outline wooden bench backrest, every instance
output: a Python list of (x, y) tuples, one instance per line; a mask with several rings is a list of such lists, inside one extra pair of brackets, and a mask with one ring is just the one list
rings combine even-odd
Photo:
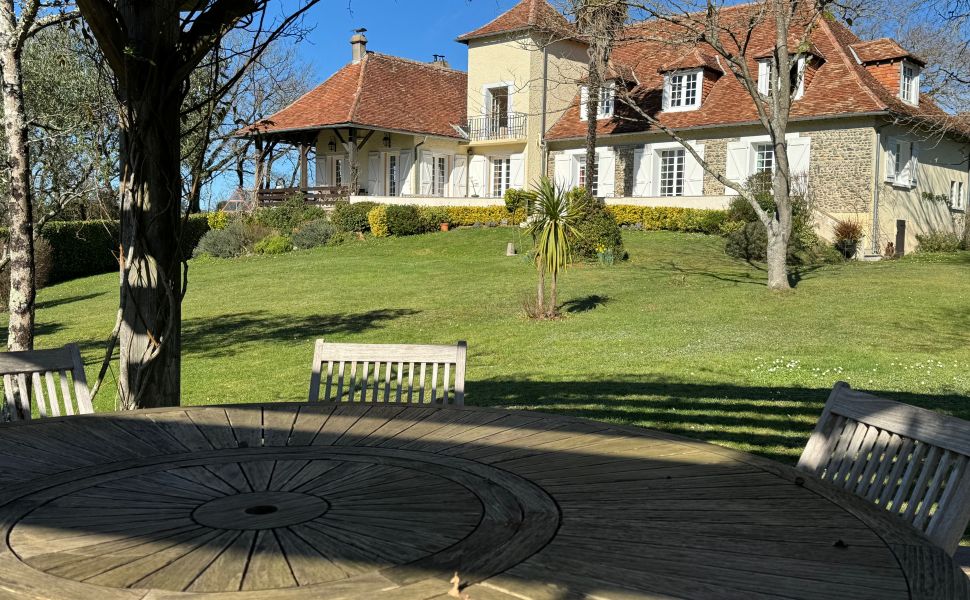
[(320, 401), (320, 387), (323, 386), (325, 402), (395, 402), (463, 405), (467, 345), (462, 340), (453, 346), (427, 345), (359, 344), (328, 343), (317, 339), (313, 361), (309, 397), (310, 402)]
[(956, 550), (970, 516), (970, 478), (967, 473), (970, 460), (970, 422), (901, 403), (883, 399), (853, 390), (845, 382), (838, 382), (834, 388), (798, 464), (799, 468), (870, 501), (897, 515), (925, 533), (929, 539), (951, 554)]
[(72, 344), (56, 349), (0, 353), (0, 373), (3, 377), (4, 399), (1, 420), (30, 420), (32, 407), (36, 405), (40, 417), (94, 413), (78, 347)]

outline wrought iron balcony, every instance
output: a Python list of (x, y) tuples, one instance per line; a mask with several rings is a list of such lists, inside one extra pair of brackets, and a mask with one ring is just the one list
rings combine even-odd
[(463, 132), (470, 141), (510, 140), (524, 138), (526, 137), (526, 114), (515, 112), (496, 114), (490, 114), (474, 117), (469, 117), (462, 128)]

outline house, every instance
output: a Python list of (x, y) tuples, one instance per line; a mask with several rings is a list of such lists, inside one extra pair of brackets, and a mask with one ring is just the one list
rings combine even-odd
[[(584, 102), (586, 45), (572, 33), (570, 22), (545, 0), (523, 0), (496, 19), (456, 39), (468, 48), (468, 73), (453, 70), (440, 58), (423, 63), (372, 52), (362, 31), (351, 39), (351, 62), (290, 107), (245, 129), (259, 144), (292, 143), (302, 147), (302, 188), (352, 192), (350, 198), (416, 204), (496, 204), (508, 188), (521, 188), (545, 174), (568, 186), (585, 184), (584, 138), (588, 122)], [(839, 220), (857, 221), (866, 231), (862, 254), (881, 255), (888, 242), (908, 251), (916, 247), (916, 234), (933, 230), (962, 231), (967, 203), (970, 136), (961, 130), (931, 135), (925, 125), (947, 116), (920, 92), (920, 74), (926, 63), (890, 39), (862, 41), (835, 18), (818, 21), (792, 75), (796, 87), (788, 136), (789, 159), (799, 187), (810, 196), (819, 230), (825, 236)], [(710, 166), (736, 182), (774, 167), (773, 152), (750, 97), (712, 49), (701, 42), (663, 41), (665, 23), (649, 22), (631, 25), (614, 54), (597, 121), (598, 143), (595, 191), (607, 203), (719, 208), (729, 205), (734, 192), (709, 175), (683, 147), (639, 116), (642, 110), (686, 139)], [(768, 25), (754, 28), (746, 58), (766, 94), (773, 29)], [(725, 9), (721, 18), (744, 20), (746, 5)], [(315, 155), (315, 188), (307, 186), (309, 151)]]

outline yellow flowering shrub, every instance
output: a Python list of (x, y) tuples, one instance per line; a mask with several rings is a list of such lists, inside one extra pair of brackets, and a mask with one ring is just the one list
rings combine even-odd
[(221, 210), (217, 210), (219, 211), (207, 212), (206, 217), (210, 230), (220, 230), (225, 229), (229, 221), (229, 214)]
[(367, 213), (367, 217), (370, 228), (371, 234), (376, 237), (387, 237), (389, 233), (387, 214), (387, 205), (377, 205)]
[(521, 208), (511, 215), (503, 204), (482, 207), (472, 206), (454, 206), (446, 207), (450, 223), (455, 226), (469, 226), (478, 223), (486, 223), (491, 222), (498, 223), (504, 220), (508, 220), (510, 224), (516, 224), (525, 219), (525, 210)]

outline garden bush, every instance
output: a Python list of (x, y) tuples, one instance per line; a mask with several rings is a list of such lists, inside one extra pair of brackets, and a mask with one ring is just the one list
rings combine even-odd
[(454, 226), (469, 226), (486, 223), (500, 223), (505, 219), (511, 224), (517, 224), (525, 220), (525, 208), (518, 209), (513, 213), (509, 213), (504, 206), (496, 205), (490, 206), (454, 206), (446, 207), (449, 223)]
[(221, 258), (228, 258), (240, 256), (251, 252), (256, 243), (271, 234), (271, 230), (260, 224), (243, 219), (231, 220), (225, 229), (219, 230), (211, 230), (204, 235), (195, 249), (194, 256), (206, 255)]
[(585, 259), (596, 259), (601, 252), (606, 253), (618, 258), (624, 255), (621, 230), (613, 214), (600, 202), (590, 197), (586, 188), (575, 188), (566, 193), (572, 202), (578, 202), (582, 207), (572, 248), (573, 255)]
[(268, 254), (272, 255), (279, 254), (283, 254), (293, 250), (293, 244), (290, 237), (282, 234), (274, 233), (256, 242), (253, 247), (253, 251), (257, 254)]
[(645, 207), (629, 205), (610, 205), (605, 208), (616, 220), (619, 226), (639, 226), (646, 230), (663, 230), (692, 233), (721, 234), (725, 224), (729, 219), (726, 211), (720, 210), (673, 207)]
[(643, 221), (643, 211), (644, 207), (631, 205), (610, 205), (605, 209), (612, 214), (618, 225), (623, 226), (642, 225)]
[(359, 202), (355, 203), (345, 202), (338, 202), (335, 206), (330, 216), (330, 221), (338, 231), (347, 232), (364, 232), (369, 231), (368, 213), (378, 204), (372, 202)]
[(387, 205), (377, 205), (368, 212), (368, 218), (371, 234), (376, 237), (387, 237), (389, 234), (387, 216)]
[(335, 229), (326, 219), (318, 219), (303, 224), (293, 233), (292, 240), (294, 248), (305, 249), (327, 245), (335, 235)]
[(533, 191), (510, 188), (504, 193), (505, 208), (511, 214), (519, 210), (523, 210), (527, 212), (531, 207), (533, 202), (535, 201), (536, 195)]
[(326, 217), (326, 211), (320, 207), (306, 204), (302, 194), (295, 194), (278, 206), (258, 208), (250, 217), (254, 222), (287, 235), (304, 223)]
[(386, 205), (386, 217), (388, 233), (391, 235), (402, 236), (414, 235), (423, 232), (422, 225), (422, 219), (417, 207), (409, 205)]
[(442, 223), (449, 223), (449, 214), (446, 207), (430, 206), (420, 206), (418, 210), (421, 222), (422, 231), (428, 232), (439, 231)]
[(955, 252), (961, 249), (962, 244), (959, 236), (953, 232), (939, 231), (933, 231), (928, 233), (915, 235), (918, 242), (917, 252), (939, 252), (946, 253)]
[(207, 222), (210, 229), (223, 229), (227, 226), (230, 219), (230, 214), (222, 210), (217, 210), (207, 213), (206, 216)]

